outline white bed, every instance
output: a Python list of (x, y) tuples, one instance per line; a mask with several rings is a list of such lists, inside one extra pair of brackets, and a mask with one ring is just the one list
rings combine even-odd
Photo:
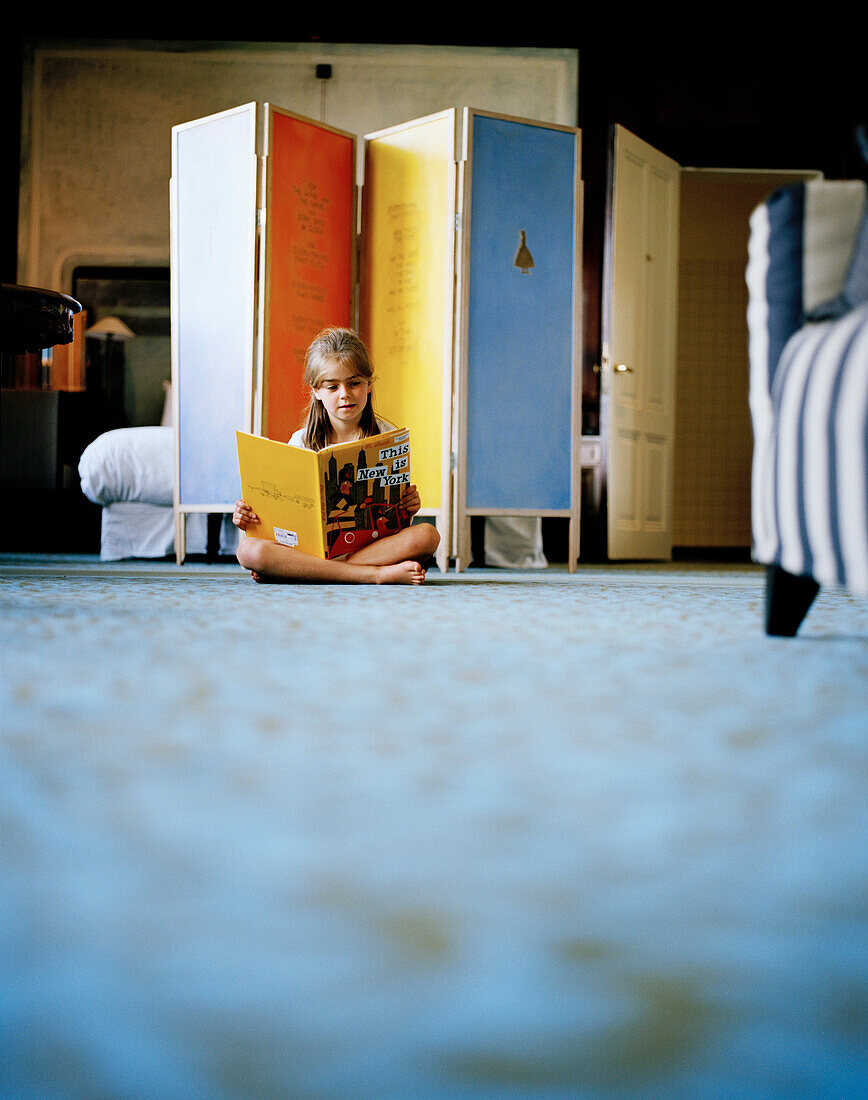
[[(112, 430), (102, 434), (85, 449), (78, 464), (82, 491), (89, 500), (102, 506), (100, 559), (109, 561), (130, 558), (160, 558), (174, 554), (173, 467), (173, 428), (166, 424)], [(186, 518), (186, 553), (193, 555), (206, 553), (208, 538), (208, 517), (204, 514), (188, 514)], [(237, 532), (227, 514), (220, 525), (219, 554), (234, 554), (237, 544)]]

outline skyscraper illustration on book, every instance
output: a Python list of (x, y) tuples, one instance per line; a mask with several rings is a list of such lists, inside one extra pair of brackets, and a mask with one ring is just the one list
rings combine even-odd
[(331, 446), (316, 452), (240, 431), (236, 432), (243, 499), (259, 517), (261, 523), (246, 530), (249, 536), (270, 539), (324, 559), (343, 556), (408, 525), (410, 518), (399, 502), (405, 485), (410, 484), (410, 454), (409, 431), (396, 429), (366, 439)]

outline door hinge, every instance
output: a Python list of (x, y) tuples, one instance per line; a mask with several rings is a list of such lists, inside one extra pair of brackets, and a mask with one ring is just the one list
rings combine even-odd
[(602, 349), (600, 368), (600, 379), (601, 393), (605, 395), (609, 393), (610, 373), (610, 346), (607, 340), (602, 343)]

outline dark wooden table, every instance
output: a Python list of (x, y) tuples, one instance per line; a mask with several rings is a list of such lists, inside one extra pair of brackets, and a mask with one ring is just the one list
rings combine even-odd
[(0, 287), (0, 352), (14, 354), (39, 351), (60, 344), (69, 344), (73, 337), (73, 317), (83, 309), (78, 301), (67, 295), (43, 289), (2, 283)]
[[(29, 517), (40, 516), (40, 522), (8, 523), (0, 531), (0, 550), (19, 552), (98, 552), (100, 509), (85, 499), (77, 482), (77, 462), (81, 449), (82, 406), (87, 404), (87, 394), (34, 389), (4, 389), (1, 411), (3, 423), (0, 433), (0, 485), (10, 512)], [(18, 285), (0, 284), (0, 374), (4, 387), (15, 374), (12, 366), (19, 355), (71, 343), (73, 336), (73, 317), (83, 309), (79, 301), (58, 292)], [(71, 485), (65, 485), (67, 469)]]

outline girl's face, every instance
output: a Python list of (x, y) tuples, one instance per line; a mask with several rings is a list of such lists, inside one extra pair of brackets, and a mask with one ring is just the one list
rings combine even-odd
[(328, 365), (320, 377), (314, 390), (315, 397), (321, 401), (327, 412), (333, 428), (338, 436), (351, 436), (358, 428), (371, 391), (371, 382), (363, 376), (357, 373), (352, 365), (335, 362)]

